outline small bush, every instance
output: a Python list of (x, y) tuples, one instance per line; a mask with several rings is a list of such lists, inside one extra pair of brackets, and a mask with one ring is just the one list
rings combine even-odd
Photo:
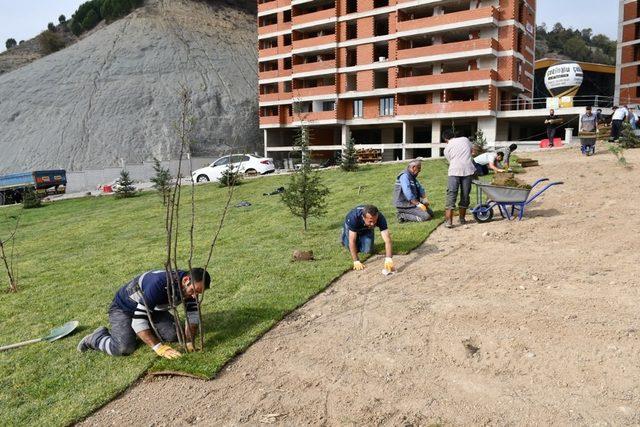
[(475, 136), (473, 143), (475, 150), (478, 154), (481, 154), (485, 152), (487, 147), (487, 142), (483, 132), (480, 128), (476, 131)]
[(624, 122), (621, 135), (618, 141), (621, 147), (625, 149), (636, 148), (640, 148), (640, 138), (636, 135), (634, 131), (630, 125)]
[(219, 181), (221, 187), (228, 187), (232, 186), (239, 185), (242, 177), (239, 171), (234, 169), (229, 165), (220, 178)]
[(56, 28), (53, 22), (49, 22), (47, 26), (47, 29), (52, 32), (55, 32), (56, 30)]
[(65, 43), (62, 37), (58, 34), (48, 30), (41, 33), (38, 37), (38, 41), (42, 50), (46, 54), (50, 54), (60, 50), (65, 47)]
[(168, 203), (171, 192), (171, 176), (170, 172), (168, 168), (163, 168), (160, 162), (157, 158), (154, 158), (154, 164), (153, 168), (155, 172), (155, 176), (150, 179), (153, 184), (153, 188), (157, 190), (162, 199), (164, 206)]
[(122, 170), (120, 174), (120, 178), (118, 180), (118, 184), (115, 190), (115, 198), (128, 198), (136, 196), (136, 190), (130, 177), (128, 171)]
[(341, 165), (342, 170), (349, 172), (353, 171), (357, 171), (358, 167), (357, 159), (357, 155), (355, 147), (355, 140), (351, 137), (347, 142), (346, 148), (342, 156)]
[(66, 19), (65, 15), (63, 14), (59, 16), (58, 20), (60, 24), (65, 24), (67, 20)]
[(87, 31), (93, 29), (100, 21), (100, 16), (96, 11), (92, 9), (87, 14), (81, 23), (83, 31)]
[(38, 208), (42, 206), (41, 200), (38, 196), (34, 188), (30, 187), (25, 190), (23, 197), (23, 209), (29, 209)]
[(16, 40), (14, 38), (10, 38), (6, 40), (5, 46), (7, 50), (8, 50), (16, 46), (17, 44)]

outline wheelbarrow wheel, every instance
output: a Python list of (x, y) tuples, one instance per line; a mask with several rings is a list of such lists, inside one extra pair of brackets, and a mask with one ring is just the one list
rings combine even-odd
[(482, 223), (490, 221), (493, 217), (493, 209), (487, 204), (478, 204), (473, 210), (473, 215), (477, 222)]

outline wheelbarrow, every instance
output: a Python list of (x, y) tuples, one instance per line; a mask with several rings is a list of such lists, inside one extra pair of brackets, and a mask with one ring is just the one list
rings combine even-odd
[[(547, 190), (553, 186), (564, 184), (561, 181), (548, 183), (531, 197), (531, 194), (535, 187), (542, 183), (549, 181), (549, 178), (541, 178), (534, 183), (530, 189), (511, 187), (496, 186), (481, 181), (475, 180), (473, 182), (476, 186), (476, 194), (477, 204), (472, 211), (474, 218), (480, 223), (489, 222), (493, 217), (493, 208), (497, 206), (502, 216), (510, 220), (517, 218), (521, 220), (525, 211), (525, 207)], [(483, 203), (483, 192), (487, 197), (487, 201)]]

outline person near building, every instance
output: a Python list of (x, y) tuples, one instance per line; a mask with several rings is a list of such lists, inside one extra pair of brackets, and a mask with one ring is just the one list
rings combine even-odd
[(78, 352), (93, 350), (100, 351), (112, 356), (130, 355), (136, 349), (138, 338), (142, 341), (158, 355), (164, 358), (173, 359), (180, 357), (181, 353), (165, 343), (178, 341), (174, 317), (170, 312), (168, 289), (172, 286), (174, 292), (176, 305), (184, 303), (186, 307), (187, 317), (184, 328), (188, 351), (194, 350), (191, 342), (197, 333), (199, 320), (196, 298), (210, 287), (211, 277), (203, 268), (195, 268), (190, 271), (174, 271), (172, 280), (168, 280), (165, 270), (148, 271), (136, 277), (117, 291), (108, 311), (111, 330), (101, 326), (92, 333), (82, 338), (77, 347)]
[(435, 215), (429, 206), (429, 202), (424, 188), (420, 183), (417, 178), (421, 170), (421, 161), (414, 160), (410, 162), (405, 170), (397, 176), (393, 193), (393, 203), (397, 210), (397, 217), (399, 222), (420, 222), (430, 220)]
[(498, 166), (504, 160), (504, 154), (501, 152), (486, 152), (475, 157), (473, 160), (476, 171), (476, 176), (483, 176), (488, 175), (490, 170), (492, 170), (495, 172), (504, 172), (506, 171)]
[(593, 115), (591, 106), (586, 106), (586, 112), (580, 117), (579, 130), (579, 135), (581, 142), (581, 151), (583, 155), (590, 155), (595, 154), (596, 135), (598, 126), (597, 117), (594, 113)]
[(517, 144), (512, 144), (507, 147), (503, 147), (496, 152), (500, 152), (503, 154), (502, 167), (504, 169), (509, 169), (510, 165), (510, 157), (513, 152), (517, 150), (518, 147)]
[(378, 227), (385, 245), (385, 251), (386, 255), (384, 265), (385, 270), (389, 272), (395, 270), (392, 258), (392, 242), (385, 216), (373, 205), (363, 205), (356, 207), (348, 212), (344, 221), (341, 239), (342, 245), (348, 249), (352, 258), (354, 270), (362, 270), (366, 267), (359, 259), (359, 253), (372, 254), (374, 250), (374, 228)]
[(562, 119), (556, 116), (554, 109), (550, 109), (550, 112), (544, 122), (546, 126), (546, 130), (547, 136), (549, 143), (550, 148), (554, 146), (554, 140), (556, 132), (558, 126), (562, 121)]
[(620, 106), (614, 110), (611, 120), (611, 141), (616, 141), (619, 139), (622, 128), (623, 122), (628, 121), (629, 117), (629, 112), (626, 106)]
[(453, 215), (458, 197), (458, 192), (460, 195), (458, 207), (460, 224), (466, 224), (465, 214), (470, 202), (470, 194), (473, 177), (476, 171), (472, 156), (472, 143), (467, 137), (454, 137), (454, 133), (450, 130), (443, 131), (443, 138), (446, 143), (444, 151), (444, 156), (449, 163), (447, 188), (446, 193), (445, 218), (445, 228), (453, 228)]

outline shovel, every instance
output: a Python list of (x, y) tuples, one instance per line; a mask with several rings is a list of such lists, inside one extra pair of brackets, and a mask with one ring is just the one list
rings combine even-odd
[(43, 341), (51, 342), (61, 338), (69, 334), (75, 330), (79, 324), (79, 322), (74, 320), (66, 323), (59, 327), (52, 329), (49, 334), (43, 337), (8, 345), (0, 347), (0, 351), (3, 351), (24, 346), (35, 343)]

